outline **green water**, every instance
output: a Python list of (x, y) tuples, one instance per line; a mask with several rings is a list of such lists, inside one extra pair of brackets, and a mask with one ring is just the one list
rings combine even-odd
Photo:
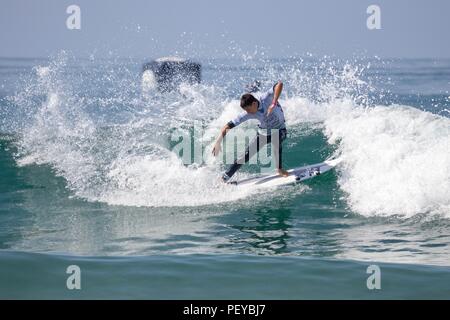
[[(450, 268), (397, 264), (378, 264), (381, 271), (380, 289), (369, 290), (367, 286), (367, 263), (351, 261), (341, 261), (292, 257), (262, 257), (243, 255), (196, 255), (107, 258), (103, 257), (81, 257), (4, 252), (0, 258), (0, 280), (2, 284), (0, 298), (41, 299), (269, 299), (431, 299), (450, 299), (448, 287), (450, 276)], [(81, 273), (80, 290), (68, 290), (66, 284), (67, 279), (66, 268), (72, 264), (80, 267)]]

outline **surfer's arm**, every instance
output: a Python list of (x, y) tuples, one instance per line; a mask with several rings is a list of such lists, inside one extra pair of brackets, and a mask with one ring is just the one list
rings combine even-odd
[(268, 109), (267, 114), (268, 115), (270, 114), (277, 104), (283, 88), (283, 83), (280, 81), (278, 81), (277, 84), (274, 85), (273, 90), (274, 91), (272, 103)]
[(221, 131), (217, 138), (213, 148), (212, 150), (212, 154), (216, 157), (219, 153), (221, 149), (221, 143), (224, 137), (227, 133), (232, 127), (231, 125), (230, 127), (230, 123), (227, 123), (221, 130)]
[(220, 151), (220, 146), (223, 138), (227, 133), (227, 131), (252, 118), (254, 118), (254, 116), (246, 112), (242, 112), (244, 113), (239, 114), (236, 118), (230, 121), (222, 128), (220, 133), (216, 141), (213, 149), (212, 152), (214, 156), (217, 156)]

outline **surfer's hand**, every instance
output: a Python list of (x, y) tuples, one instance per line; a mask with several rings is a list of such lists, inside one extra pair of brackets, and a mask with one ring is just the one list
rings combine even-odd
[(221, 146), (220, 143), (216, 143), (213, 148), (212, 150), (212, 154), (215, 156), (217, 156), (221, 150)]
[(289, 174), (286, 170), (282, 169), (277, 169), (279, 175), (284, 176), (282, 177), (286, 177), (290, 175)]
[(267, 116), (269, 116), (275, 107), (276, 105), (276, 103), (272, 103), (270, 107), (268, 108), (267, 112)]

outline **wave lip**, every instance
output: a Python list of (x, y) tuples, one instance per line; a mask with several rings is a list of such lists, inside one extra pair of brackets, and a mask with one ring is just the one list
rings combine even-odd
[(339, 141), (339, 150), (346, 159), (341, 167), (339, 181), (340, 187), (348, 194), (347, 201), (353, 210), (366, 216), (377, 215), (387, 216), (396, 215), (410, 217), (416, 214), (425, 213), (440, 214), (450, 219), (450, 119), (416, 109), (408, 106), (394, 105), (390, 106), (378, 106), (366, 109), (356, 108), (349, 112), (337, 112), (326, 119), (325, 126), (330, 143)]

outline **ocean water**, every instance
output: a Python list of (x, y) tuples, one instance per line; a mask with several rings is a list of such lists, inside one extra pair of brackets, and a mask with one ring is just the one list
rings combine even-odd
[[(141, 73), (142, 60), (107, 58), (77, 59), (64, 52), (47, 59), (0, 58), (0, 298), (55, 298), (250, 299), (360, 298), (375, 299), (450, 299), (450, 60), (357, 58), (351, 60), (309, 56), (285, 59), (264, 59), (248, 56), (243, 59), (203, 59), (202, 84), (181, 86), (179, 91), (163, 94), (156, 91)], [(238, 100), (246, 84), (259, 79), (263, 88), (268, 88), (279, 78), (285, 83), (281, 101), (286, 118), (289, 138), (284, 143), (283, 163), (286, 168), (319, 162), (331, 156), (341, 156), (344, 160), (335, 170), (301, 184), (275, 189), (242, 189), (219, 183), (217, 178), (224, 169), (223, 158), (215, 159), (210, 154), (211, 146), (221, 127), (240, 111)], [(201, 158), (189, 163), (175, 149), (179, 135), (189, 136), (204, 152)], [(81, 290), (68, 290), (66, 268), (75, 264), (81, 268)], [(381, 289), (369, 290), (367, 267), (377, 264), (381, 271)], [(244, 177), (261, 171), (258, 164), (245, 165), (237, 176)], [(235, 128), (238, 145), (244, 145), (243, 130)], [(251, 122), (242, 127), (249, 129), (256, 125)], [(226, 150), (225, 157), (234, 151)]]

